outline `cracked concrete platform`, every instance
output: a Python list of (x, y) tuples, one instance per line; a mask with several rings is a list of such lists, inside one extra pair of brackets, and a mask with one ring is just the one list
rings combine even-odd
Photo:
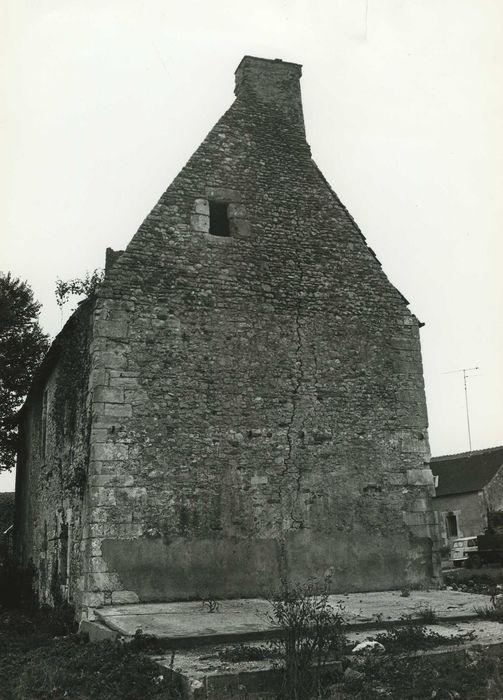
[[(179, 646), (196, 646), (202, 644), (222, 642), (235, 642), (269, 637), (275, 634), (277, 627), (270, 618), (271, 604), (263, 599), (237, 599), (219, 601), (218, 611), (211, 613), (198, 601), (163, 603), (151, 603), (101, 607), (93, 610), (95, 622), (82, 623), (82, 629), (99, 637), (120, 635), (126, 637), (134, 635), (138, 631), (172, 641)], [(399, 621), (405, 617), (421, 619), (422, 610), (432, 609), (438, 620), (451, 621), (476, 618), (476, 608), (486, 607), (490, 602), (488, 596), (448, 590), (431, 590), (427, 591), (412, 591), (409, 597), (402, 597), (399, 591), (390, 591), (331, 595), (329, 600), (334, 609), (340, 609), (344, 617), (344, 623), (349, 628), (374, 628), (382, 624)]]

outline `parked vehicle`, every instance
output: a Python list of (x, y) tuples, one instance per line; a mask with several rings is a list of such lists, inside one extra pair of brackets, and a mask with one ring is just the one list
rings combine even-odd
[(475, 537), (469, 537), (459, 538), (453, 541), (451, 551), (451, 557), (455, 567), (479, 568), (484, 564), (490, 564), (503, 565), (503, 535), (493, 534), (486, 534)]
[[(451, 548), (451, 557), (455, 567), (461, 567), (464, 565), (470, 568), (473, 564), (473, 558), (478, 551), (477, 537), (462, 537), (464, 538), (459, 538), (453, 541)], [(476, 559), (476, 567), (482, 565)], [(469, 558), (470, 560), (470, 564), (468, 564)]]
[(499, 534), (485, 534), (477, 536), (477, 552), (473, 555), (469, 554), (467, 565), (477, 568), (484, 564), (490, 564), (503, 565), (503, 535)]

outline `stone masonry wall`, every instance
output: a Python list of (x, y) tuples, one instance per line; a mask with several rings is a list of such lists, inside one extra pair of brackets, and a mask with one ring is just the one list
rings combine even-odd
[(35, 584), (41, 603), (56, 604), (65, 600), (80, 605), (82, 584), (82, 527), (85, 520), (84, 509), (89, 459), (89, 441), (90, 407), (88, 399), (89, 367), (89, 341), (92, 300), (87, 300), (74, 314), (54, 343), (36, 378), (22, 412), (16, 484), (16, 509), (15, 550), (18, 561), (24, 566), (34, 566)]
[[(268, 80), (266, 61), (262, 70), (242, 71), (237, 98), (156, 205), (107, 276), (96, 306), (92, 347), (92, 407), (89, 521), (86, 528), (85, 602), (89, 605), (206, 596), (254, 596), (271, 590), (284, 577), (301, 579), (331, 573), (333, 591), (385, 589), (424, 581), (436, 572), (436, 525), (429, 498), (433, 495), (418, 324), (403, 298), (389, 282), (356, 225), (312, 161), (300, 110), (285, 110), (288, 94), (261, 99), (252, 80)], [(231, 237), (209, 234), (209, 200), (228, 203)], [(297, 100), (299, 67), (284, 63), (284, 87)]]

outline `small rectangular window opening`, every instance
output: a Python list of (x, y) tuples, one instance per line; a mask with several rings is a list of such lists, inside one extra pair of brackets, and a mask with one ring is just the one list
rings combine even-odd
[(446, 521), (447, 533), (449, 537), (458, 537), (458, 528), (457, 517), (454, 513), (449, 513), (446, 517)]
[(216, 236), (230, 236), (230, 231), (228, 215), (228, 204), (220, 202), (209, 201), (210, 224), (209, 229), (209, 233)]

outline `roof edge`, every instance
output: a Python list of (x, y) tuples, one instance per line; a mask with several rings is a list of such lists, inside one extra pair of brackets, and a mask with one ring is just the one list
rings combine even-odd
[(481, 449), (479, 450), (474, 450), (466, 452), (454, 453), (435, 457), (431, 457), (431, 462), (436, 462), (454, 459), (463, 458), (467, 458), (478, 455), (488, 453), (495, 452), (499, 450), (503, 450), (503, 446), (493, 446), (495, 447)]

